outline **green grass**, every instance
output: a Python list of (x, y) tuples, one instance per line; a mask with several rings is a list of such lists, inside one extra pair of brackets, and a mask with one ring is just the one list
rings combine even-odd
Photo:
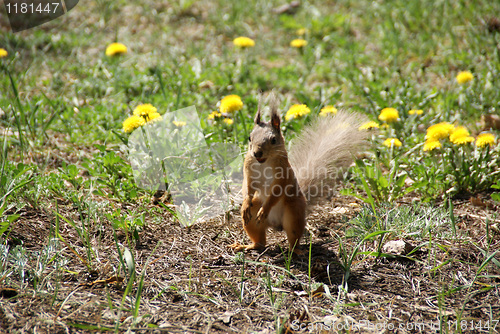
[[(153, 191), (142, 189), (135, 184), (125, 150), (129, 135), (122, 132), (122, 123), (140, 103), (151, 103), (163, 114), (195, 105), (208, 144), (231, 143), (245, 150), (260, 92), (276, 91), (283, 115), (292, 104), (306, 104), (312, 112), (303, 118), (284, 122), (283, 129), (287, 140), (292, 138), (327, 105), (356, 111), (381, 124), (380, 130), (372, 131), (370, 151), (350, 170), (344, 192), (362, 199), (372, 207), (362, 209), (340, 236), (341, 263), (346, 279), (363, 259), (378, 251), (383, 238), (407, 238), (429, 247), (428, 261), (437, 261), (433, 252), (443, 251), (442, 240), (462, 242), (468, 233), (457, 234), (453, 208), (447, 210), (443, 204), (481, 194), (498, 202), (500, 154), (499, 129), (484, 129), (480, 119), (485, 114), (497, 114), (500, 107), (500, 31), (489, 31), (488, 22), (500, 9), (500, 3), (493, 1), (305, 1), (295, 14), (276, 15), (271, 9), (283, 3), (255, 0), (249, 3), (214, 0), (206, 2), (100, 1), (80, 2), (76, 8), (59, 19), (25, 32), (0, 34), (0, 46), (10, 53), (0, 60), (0, 262), (0, 283), (38, 296), (49, 294), (60, 308), (67, 296), (58, 291), (64, 276), (82, 269), (124, 275), (127, 251), (135, 269), (143, 231), (149, 226), (175, 219), (172, 208), (152, 205)], [(109, 303), (120, 311), (108, 328), (81, 323), (71, 325), (84, 330), (120, 330), (150, 323), (142, 316), (141, 302), (148, 300), (146, 267), (155, 261), (146, 256), (139, 266), (142, 274), (127, 274), (127, 285), (120, 298)], [(490, 148), (481, 149), (469, 144), (460, 147), (443, 138), (443, 148), (426, 153), (422, 148), (428, 127), (441, 121), (466, 126), (473, 137), (484, 131), (494, 134), (498, 142)], [(290, 314), (279, 313), (287, 297), (272, 289), (282, 287), (280, 271), (268, 265), (253, 278), (272, 310), (273, 328), (282, 329)], [(51, 217), (47, 236), (35, 247), (19, 237), (26, 222), (26, 211)], [(240, 96), (244, 105), (239, 112), (229, 115), (235, 122), (231, 125), (206, 119), (223, 97), (232, 93)], [(254, 275), (256, 264), (245, 258), (230, 288), (237, 291), (229, 296), (240, 303), (255, 297), (249, 295), (243, 275)], [(484, 261), (467, 287), (469, 294), (474, 282), (492, 278), (483, 273), (488, 264), (498, 266), (493, 249), (481, 253)], [(179, 294), (210, 295), (196, 289), (197, 267), (189, 263), (189, 286), (179, 285)], [(398, 109), (399, 120), (384, 127), (377, 117), (386, 106)], [(116, 57), (105, 56), (106, 45), (116, 41), (127, 45), (129, 53)], [(231, 42), (237, 36), (249, 36), (257, 42), (254, 48), (238, 49)], [(299, 50), (288, 45), (304, 27), (307, 46)], [(461, 85), (456, 82), (457, 73), (466, 70), (473, 72), (474, 80)], [(382, 144), (386, 138), (398, 138), (403, 146), (388, 148)], [(395, 208), (394, 203), (409, 196), (426, 205), (404, 203)], [(134, 319), (126, 324), (120, 323), (121, 312)], [(286, 272), (293, 272), (293, 261), (285, 260)], [(306, 280), (311, 291), (311, 257)], [(409, 115), (411, 109), (423, 109), (423, 115)], [(331, 297), (339, 311), (347, 307)]]

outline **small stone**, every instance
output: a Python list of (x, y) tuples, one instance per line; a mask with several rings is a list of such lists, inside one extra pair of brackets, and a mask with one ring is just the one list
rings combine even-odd
[(412, 245), (403, 240), (393, 240), (388, 242), (381, 248), (384, 253), (396, 255), (405, 255), (412, 251), (414, 248)]
[(227, 311), (226, 311), (220, 318), (224, 324), (228, 325), (231, 321), (232, 316), (236, 313), (235, 312)]
[(348, 209), (343, 207), (338, 207), (336, 209), (335, 207), (332, 211), (328, 212), (334, 214), (342, 215), (348, 212)]

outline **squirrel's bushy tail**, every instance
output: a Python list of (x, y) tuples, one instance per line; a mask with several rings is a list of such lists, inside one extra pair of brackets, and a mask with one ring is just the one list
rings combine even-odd
[(365, 146), (368, 131), (359, 130), (359, 126), (366, 121), (365, 116), (340, 109), (337, 114), (324, 117), (319, 117), (303, 129), (298, 137), (293, 140), (289, 152), (289, 160), (295, 172), (300, 187), (309, 202), (313, 199), (330, 195), (336, 179), (343, 168), (349, 166), (353, 160), (353, 155)]

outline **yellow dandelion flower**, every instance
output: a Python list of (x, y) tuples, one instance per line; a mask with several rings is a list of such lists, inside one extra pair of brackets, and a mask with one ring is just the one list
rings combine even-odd
[(452, 143), (457, 145), (461, 145), (474, 142), (474, 138), (470, 135), (469, 131), (463, 126), (458, 126), (452, 130), (449, 138)]
[(133, 115), (125, 120), (123, 123), (123, 130), (125, 133), (129, 133), (136, 129), (137, 128), (143, 126), (146, 122), (144, 118), (139, 116)]
[(395, 138), (388, 138), (383, 142), (383, 146), (384, 145), (390, 148), (390, 147), (394, 146), (397, 147), (401, 147), (402, 145), (401, 141), (399, 139)]
[(0, 58), (3, 58), (7, 56), (8, 54), (7, 50), (6, 50), (2, 48), (0, 48)]
[(136, 107), (133, 112), (133, 114), (137, 116), (141, 116), (145, 118), (148, 118), (149, 115), (155, 113), (157, 113), (157, 108), (156, 108), (152, 105), (148, 103), (146, 104), (141, 104)]
[(308, 43), (306, 40), (302, 39), (295, 39), (290, 42), (290, 46), (296, 48), (301, 48), (305, 47)]
[(301, 28), (296, 30), (296, 34), (299, 36), (303, 36), (304, 35), (309, 31), (305, 28)]
[(473, 74), (469, 71), (460, 71), (456, 77), (456, 80), (458, 84), (463, 84), (473, 80)]
[(162, 118), (160, 114), (156, 112), (151, 112), (153, 113), (149, 113), (145, 118), (148, 124), (154, 122), (156, 122), (162, 120)]
[(107, 46), (105, 53), (106, 53), (106, 56), (114, 56), (127, 53), (127, 48), (124, 44), (120, 43), (111, 43), (111, 44)]
[(293, 118), (298, 118), (306, 115), (310, 113), (310, 109), (304, 104), (295, 104), (290, 107), (285, 116), (285, 118), (287, 121)]
[(452, 130), (452, 131), (449, 137), (449, 138), (452, 143), (456, 143), (456, 141), (461, 139), (463, 137), (468, 137), (470, 134), (468, 130), (463, 126), (459, 126)]
[(238, 95), (228, 95), (223, 98), (220, 102), (220, 104), (219, 109), (221, 113), (231, 113), (239, 110), (243, 107), (243, 103), (241, 99)]
[(233, 44), (238, 47), (243, 48), (247, 48), (255, 46), (255, 43), (253, 39), (246, 37), (238, 37), (233, 40)]
[(411, 115), (419, 115), (423, 114), (423, 110), (417, 109), (412, 109), (411, 111), (410, 109), (408, 113)]
[(495, 143), (495, 137), (493, 134), (489, 133), (482, 133), (477, 136), (475, 145), (482, 148), (486, 146), (493, 146)]
[(330, 105), (326, 105), (328, 106), (323, 107), (320, 112), (319, 115), (321, 116), (325, 116), (329, 114), (336, 114), (338, 110), (334, 106)]
[(463, 137), (458, 137), (453, 140), (452, 143), (456, 145), (461, 145), (471, 143), (475, 141), (474, 137), (470, 136), (461, 136)]
[(451, 124), (447, 122), (443, 122), (430, 126), (427, 130), (426, 139), (430, 139), (437, 140), (445, 138), (449, 136), (454, 129), (454, 125)]
[(398, 111), (394, 108), (386, 108), (382, 109), (380, 114), (378, 117), (379, 120), (389, 123), (397, 121), (399, 117)]
[(187, 123), (183, 121), (172, 121), (172, 122), (175, 126), (180, 128), (181, 127), (185, 126)]
[(233, 119), (228, 118), (224, 118), (223, 121), (224, 123), (228, 125), (232, 125), (234, 123)]
[(209, 120), (221, 117), (222, 115), (221, 113), (217, 111), (214, 111), (208, 115), (207, 119), (209, 119)]
[(435, 149), (441, 148), (442, 146), (439, 140), (432, 139), (428, 139), (424, 144), (423, 149), (425, 151), (431, 151)]
[(369, 130), (375, 128), (379, 128), (379, 124), (378, 123), (373, 121), (370, 121), (363, 124), (359, 127), (359, 130)]

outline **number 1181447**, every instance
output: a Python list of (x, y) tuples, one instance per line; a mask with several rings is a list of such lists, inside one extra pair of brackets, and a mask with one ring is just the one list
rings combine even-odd
[(56, 13), (57, 9), (60, 4), (59, 2), (45, 3), (47, 4), (38, 3), (36, 4), (32, 2), (13, 2), (4, 4), (8, 14), (50, 14)]
[(490, 320), (486, 321), (478, 320), (472, 320), (452, 321), (447, 321), (448, 329), (461, 330), (496, 330), (499, 320)]

